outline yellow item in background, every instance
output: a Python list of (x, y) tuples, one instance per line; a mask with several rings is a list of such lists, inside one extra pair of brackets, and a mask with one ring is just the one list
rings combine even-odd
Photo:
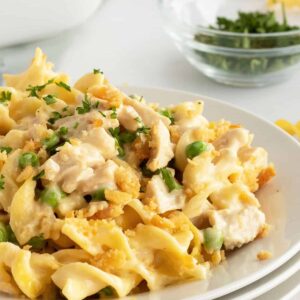
[(292, 123), (284, 119), (280, 119), (276, 121), (275, 124), (285, 131), (291, 135), (296, 136), (298, 138), (300, 138), (300, 121), (299, 121), (295, 124)]
[(283, 3), (285, 6), (287, 8), (300, 7), (300, 0), (268, 0), (267, 3), (268, 7), (272, 7), (274, 5), (278, 3)]

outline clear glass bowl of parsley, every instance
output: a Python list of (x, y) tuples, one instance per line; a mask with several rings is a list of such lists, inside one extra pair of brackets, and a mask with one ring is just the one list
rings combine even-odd
[(278, 82), (290, 77), (300, 65), (300, 22), (300, 9), (286, 8), (283, 2), (268, 6), (267, 2), (276, 2), (276, 0), (262, 1), (258, 0), (252, 1), (236, 0), (232, 1), (182, 0), (159, 0), (167, 33), (172, 37), (180, 51), (184, 54), (190, 63), (207, 76), (219, 82), (236, 86), (262, 86)]

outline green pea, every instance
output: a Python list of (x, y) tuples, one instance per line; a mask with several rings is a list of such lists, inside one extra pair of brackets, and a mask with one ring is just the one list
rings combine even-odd
[(58, 143), (59, 145), (60, 139), (57, 134), (54, 134), (49, 137), (45, 139), (44, 138), (43, 144), (47, 150), (50, 150), (53, 149)]
[(222, 246), (223, 242), (223, 235), (221, 231), (219, 229), (215, 228), (207, 228), (203, 230), (204, 242), (204, 247), (209, 251), (211, 251), (220, 250)]
[(64, 127), (60, 127), (58, 131), (58, 135), (63, 136), (67, 134), (68, 134), (68, 128), (63, 126)]
[(40, 198), (42, 202), (43, 202), (53, 207), (53, 208), (57, 207), (58, 204), (61, 198), (63, 198), (64, 194), (58, 187), (49, 187), (42, 191)]
[(6, 146), (2, 146), (1, 148), (0, 146), (0, 152), (6, 152), (8, 155), (13, 149), (10, 147)]
[(27, 166), (32, 165), (30, 166), (37, 167), (39, 164), (39, 159), (37, 155), (33, 152), (24, 152), (19, 158), (19, 167), (23, 169)]
[(186, 156), (191, 159), (200, 154), (206, 151), (207, 149), (207, 144), (201, 141), (196, 141), (192, 143), (188, 145), (187, 144), (186, 151)]
[(8, 234), (7, 227), (4, 223), (0, 222), (0, 242), (7, 242), (8, 240)]
[(92, 200), (95, 201), (101, 201), (106, 200), (105, 197), (105, 188), (102, 188), (96, 191), (96, 192), (92, 194)]

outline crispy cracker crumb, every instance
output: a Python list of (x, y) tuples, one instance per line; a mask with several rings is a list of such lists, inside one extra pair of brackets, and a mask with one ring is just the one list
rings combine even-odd
[(270, 225), (266, 223), (266, 224), (263, 225), (260, 232), (259, 233), (257, 237), (259, 238), (263, 238), (267, 237), (271, 229), (271, 226)]
[(222, 259), (221, 251), (216, 251), (212, 254), (211, 259), (212, 264), (216, 266), (217, 265), (221, 263)]
[(276, 174), (275, 170), (274, 165), (271, 164), (265, 169), (261, 171), (258, 177), (258, 181), (259, 187), (261, 187), (268, 182), (271, 178), (275, 176)]
[(106, 197), (107, 201), (112, 202), (117, 204), (121, 204), (126, 205), (131, 199), (132, 201), (132, 195), (128, 193), (120, 191), (114, 190), (110, 190), (106, 189), (105, 192), (105, 199)]
[(272, 258), (272, 253), (269, 251), (265, 250), (261, 250), (261, 251), (257, 253), (257, 259), (261, 261), (264, 260), (266, 260)]
[(116, 170), (115, 174), (115, 178), (117, 186), (119, 187), (121, 191), (131, 194), (133, 198), (137, 198), (139, 196), (140, 184), (138, 176), (135, 173), (130, 167), (126, 168), (125, 168), (121, 166)]

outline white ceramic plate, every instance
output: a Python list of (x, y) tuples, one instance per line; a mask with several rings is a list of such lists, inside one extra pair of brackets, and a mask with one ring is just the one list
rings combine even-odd
[[(281, 298), (298, 286), (294, 283), (293, 275), (295, 277), (300, 279), (300, 252), (283, 265), (274, 271), (270, 274), (251, 284), (228, 295), (218, 298), (218, 300), (228, 300), (228, 296), (232, 300), (247, 300), (256, 299), (260, 296), (260, 300), (271, 299), (283, 299)], [(286, 285), (290, 288), (288, 292), (285, 287)], [(281, 293), (281, 297), (277, 296)], [(297, 276), (297, 272), (299, 273), (298, 278)], [(298, 285), (300, 284), (300, 281), (298, 281)]]
[[(272, 230), (267, 238), (257, 240), (233, 252), (224, 263), (213, 270), (211, 278), (207, 280), (188, 283), (168, 287), (160, 291), (144, 294), (137, 297), (128, 297), (128, 299), (149, 300), (164, 300), (169, 299), (176, 300), (180, 299), (199, 300), (213, 299), (227, 294), (248, 285), (272, 272), (296, 254), (300, 249), (300, 203), (299, 199), (300, 189), (300, 147), (298, 143), (271, 123), (243, 110), (226, 103), (206, 97), (179, 91), (175, 91), (152, 88), (130, 87), (121, 87), (125, 93), (142, 95), (150, 102), (157, 102), (164, 106), (185, 101), (201, 99), (205, 102), (204, 115), (210, 120), (227, 119), (235, 123), (240, 123), (255, 134), (254, 144), (262, 146), (269, 152), (270, 158), (275, 164), (277, 172), (277, 177), (257, 194), (259, 198), (268, 221), (272, 226)], [(273, 254), (273, 258), (263, 262), (256, 260), (256, 254), (261, 250), (270, 250)]]

